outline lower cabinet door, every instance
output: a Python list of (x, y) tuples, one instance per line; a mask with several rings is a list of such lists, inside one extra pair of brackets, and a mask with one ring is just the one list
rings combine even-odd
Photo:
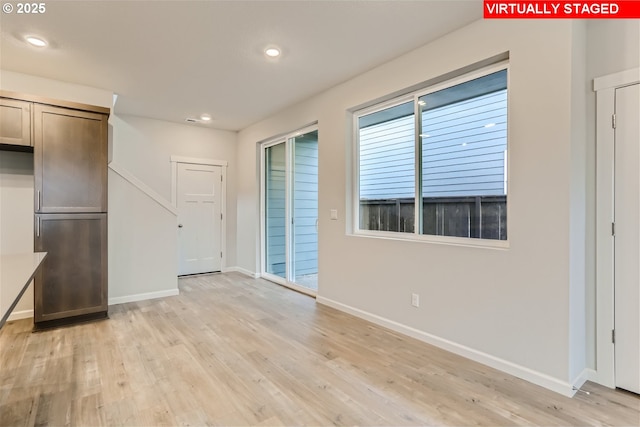
[(35, 323), (103, 312), (107, 312), (107, 214), (40, 214), (35, 216), (35, 250), (49, 253), (35, 278), (34, 287), (34, 319)]

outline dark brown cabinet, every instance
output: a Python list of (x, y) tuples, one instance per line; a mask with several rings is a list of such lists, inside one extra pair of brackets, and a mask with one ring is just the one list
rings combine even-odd
[(48, 252), (47, 256), (34, 280), (34, 319), (36, 329), (106, 317), (108, 306), (107, 260), (107, 166), (108, 110), (100, 107), (66, 103), (55, 105), (55, 101), (33, 99), (31, 107), (35, 189), (34, 193), (35, 229), (34, 250)]
[(90, 213), (107, 211), (107, 115), (43, 105), (34, 104), (34, 131), (35, 211), (39, 213)]
[(94, 314), (107, 314), (107, 214), (73, 214), (36, 214), (35, 219), (35, 251), (46, 251), (48, 255), (35, 278), (34, 319), (37, 325), (51, 321)]
[(34, 201), (35, 223), (34, 250), (48, 254), (34, 280), (34, 320), (36, 329), (106, 317), (108, 308), (107, 257), (107, 188), (108, 108), (87, 105), (0, 90), (0, 149), (34, 152)]
[(30, 102), (12, 99), (0, 98), (0, 144), (12, 146), (19, 146), (28, 147), (32, 146), (31, 129), (31, 109), (32, 105)]

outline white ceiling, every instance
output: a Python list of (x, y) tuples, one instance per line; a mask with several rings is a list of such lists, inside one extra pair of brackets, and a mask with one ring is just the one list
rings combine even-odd
[[(109, 90), (119, 94), (115, 112), (180, 122), (187, 118), (207, 113), (215, 117), (210, 126), (220, 129), (239, 130), (293, 104), (340, 83), (482, 17), (482, 1), (397, 1), (48, 1), (43, 15), (0, 14), (0, 68)], [(40, 49), (29, 46), (22, 39), (29, 34), (38, 35), (49, 41), (50, 47)], [(282, 48), (284, 54), (276, 60), (266, 58), (262, 50), (272, 44)]]

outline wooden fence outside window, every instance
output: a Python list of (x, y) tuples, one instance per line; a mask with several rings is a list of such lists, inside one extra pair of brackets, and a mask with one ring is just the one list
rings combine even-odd
[[(436, 197), (423, 199), (423, 234), (501, 240), (506, 240), (507, 236), (506, 219), (506, 196), (476, 196), (474, 197)], [(413, 198), (398, 198), (394, 199), (361, 199), (360, 204), (360, 229), (365, 230), (390, 231), (411, 233), (415, 233), (415, 202)]]

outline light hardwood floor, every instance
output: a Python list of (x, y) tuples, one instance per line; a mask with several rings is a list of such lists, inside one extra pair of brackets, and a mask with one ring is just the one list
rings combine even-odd
[(314, 299), (262, 280), (231, 273), (180, 279), (180, 296), (110, 307), (110, 320), (32, 334), (30, 319), (7, 324), (0, 332), (0, 425), (110, 425), (456, 425), (640, 425), (640, 398), (635, 395), (588, 383), (584, 389), (590, 392), (571, 399), (316, 303)]

